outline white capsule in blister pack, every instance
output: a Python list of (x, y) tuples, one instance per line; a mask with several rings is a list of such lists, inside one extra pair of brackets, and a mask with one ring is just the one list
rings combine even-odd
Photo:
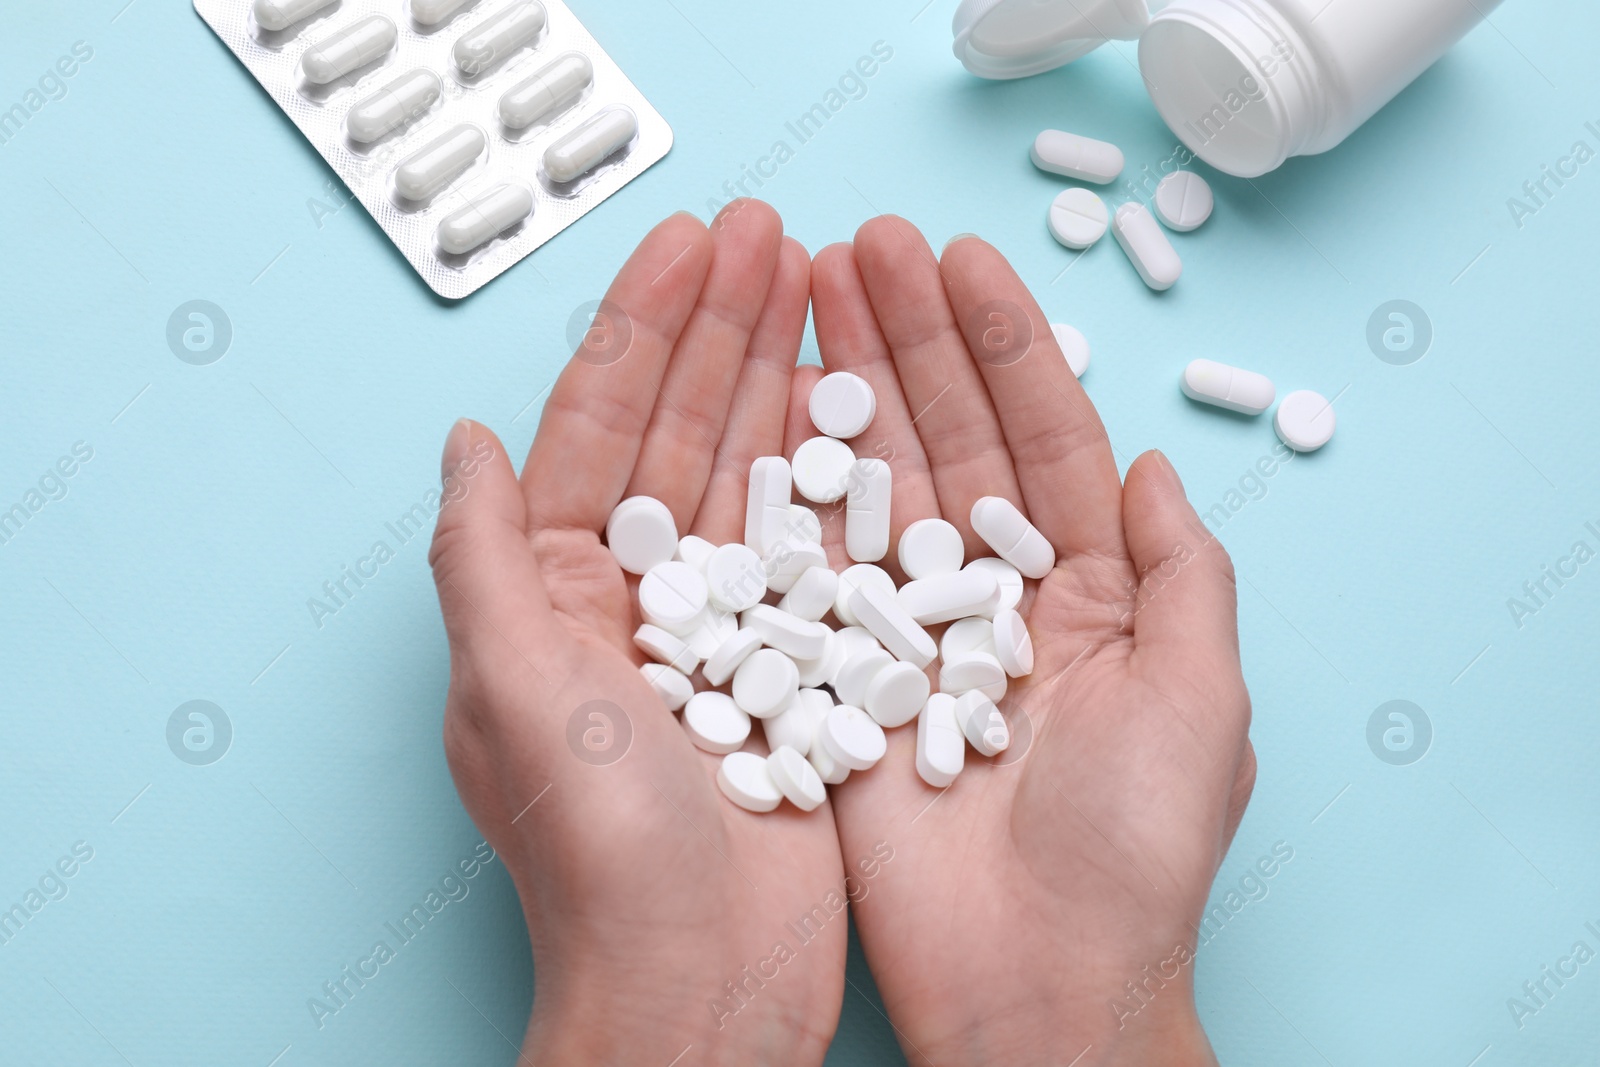
[(663, 157), (672, 145), (672, 130), (561, 0), (194, 0), (197, 11), (302, 131), (435, 292), (453, 299), (468, 295), (564, 229)]

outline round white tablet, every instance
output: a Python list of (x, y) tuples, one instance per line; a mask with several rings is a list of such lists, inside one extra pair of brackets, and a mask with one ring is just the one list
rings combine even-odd
[(679, 540), (674, 559), (688, 563), (704, 574), (708, 561), (716, 546), (697, 536), (689, 535)]
[(822, 543), (822, 525), (815, 512), (804, 504), (792, 503), (789, 506), (789, 516), (785, 528), (785, 534), (790, 541), (806, 541), (818, 544)]
[(667, 561), (651, 567), (642, 578), (638, 590), (640, 613), (647, 622), (677, 635), (687, 634), (697, 625), (702, 612), (707, 605), (707, 582), (692, 565), (678, 561)]
[(751, 718), (736, 705), (731, 697), (715, 691), (703, 691), (692, 696), (684, 707), (682, 720), (685, 730), (695, 745), (705, 751), (715, 754), (724, 754), (737, 751), (747, 740), (751, 729)]
[(833, 608), (838, 588), (838, 575), (826, 566), (808, 568), (796, 580), (776, 606), (800, 618), (818, 622)]
[(1337, 423), (1332, 403), (1318, 393), (1308, 390), (1293, 391), (1282, 399), (1274, 415), (1274, 427), (1281, 440), (1296, 452), (1312, 452), (1326, 445), (1333, 435)]
[(841, 666), (832, 685), (841, 702), (857, 706), (864, 703), (869, 686), (878, 673), (897, 661), (891, 654), (880, 647), (871, 647), (850, 655)]
[(847, 766), (836, 760), (821, 739), (822, 725), (819, 723), (807, 760), (818, 773), (821, 780), (827, 785), (836, 785), (842, 782), (848, 777), (850, 770)]
[(723, 611), (709, 604), (694, 627), (684, 638), (695, 655), (702, 660), (707, 660), (730, 638), (738, 631), (737, 614)]
[(1109, 213), (1105, 203), (1098, 195), (1084, 188), (1076, 187), (1064, 190), (1054, 198), (1048, 213), (1048, 227), (1055, 239), (1069, 249), (1080, 250), (1090, 247), (1102, 237), (1108, 228)]
[(708, 683), (714, 686), (725, 685), (736, 670), (747, 658), (762, 646), (761, 634), (753, 630), (738, 629), (724, 641), (705, 662), (702, 673)]
[(686, 674), (670, 666), (657, 663), (648, 663), (640, 666), (640, 672), (670, 711), (678, 711), (691, 699), (694, 693), (693, 684)]
[(678, 536), (670, 510), (661, 501), (645, 496), (636, 496), (624, 500), (616, 506), (608, 520), (606, 528), (606, 542), (619, 566), (627, 572), (641, 576), (658, 564), (672, 560), (678, 546)]
[(799, 809), (809, 812), (814, 810), (823, 803), (827, 796), (824, 784), (816, 771), (800, 752), (786, 744), (775, 749), (766, 759), (768, 775), (784, 796)]
[(767, 760), (753, 753), (734, 752), (725, 756), (717, 774), (717, 782), (722, 792), (737, 805), (752, 812), (762, 813), (774, 810), (784, 797), (768, 770)]
[(669, 665), (685, 675), (691, 674), (699, 664), (699, 658), (681, 638), (647, 622), (635, 632), (633, 639), (636, 645), (658, 663)]
[(833, 685), (844, 663), (854, 654), (869, 648), (881, 648), (881, 646), (864, 627), (852, 626), (836, 630), (826, 660), (824, 684)]
[(831, 437), (843, 439), (853, 438), (863, 432), (871, 422), (876, 412), (876, 398), (871, 386), (859, 376), (846, 372), (835, 372), (826, 375), (816, 383), (809, 399), (809, 413), (813, 423), (821, 433)]
[(1196, 172), (1179, 170), (1167, 175), (1158, 183), (1154, 196), (1154, 205), (1157, 214), (1170, 230), (1186, 232), (1196, 229), (1210, 217), (1214, 206), (1213, 193), (1208, 183)]
[(939, 677), (939, 687), (941, 692), (959, 695), (972, 691), (980, 691), (993, 702), (1003, 698), (1007, 688), (1007, 676), (997, 657), (983, 652), (973, 652), (960, 659), (944, 663), (941, 667)]
[(960, 571), (963, 563), (964, 549), (962, 535), (954, 525), (941, 518), (920, 519), (907, 526), (901, 536), (898, 547), (898, 560), (903, 571), (912, 579), (921, 579)]
[(830, 682), (833, 666), (834, 652), (839, 642), (833, 630), (824, 627), (825, 637), (825, 645), (823, 653), (817, 657), (809, 659), (795, 659), (801, 689), (813, 688)]
[(850, 471), (856, 459), (850, 447), (841, 440), (830, 436), (818, 436), (803, 442), (795, 451), (791, 464), (794, 487), (805, 498), (818, 503), (831, 503), (843, 497), (848, 491)]
[(1012, 564), (997, 558), (985, 557), (971, 561), (964, 569), (977, 569), (990, 571), (996, 579), (1000, 592), (1000, 598), (996, 611), (1016, 607), (1020, 602), (1024, 589), (1022, 574)]
[(760, 603), (767, 591), (766, 572), (758, 554), (740, 542), (719, 546), (711, 555), (707, 563), (705, 578), (711, 603), (724, 611), (739, 612)]
[(883, 728), (894, 728), (907, 723), (916, 716), (930, 695), (930, 682), (925, 672), (909, 663), (895, 662), (878, 672), (870, 681), (866, 690), (864, 709)]
[(798, 579), (806, 570), (816, 567), (828, 567), (827, 554), (819, 542), (784, 540), (776, 546), (764, 561), (767, 588), (774, 593), (787, 594)]
[(1013, 609), (1005, 609), (996, 613), (993, 624), (993, 635), (996, 659), (1008, 675), (1014, 678), (1026, 676), (1032, 672), (1034, 665), (1034, 650), (1030, 634), (1020, 614)]
[(868, 770), (886, 753), (886, 738), (881, 727), (860, 708), (841, 703), (830, 709), (822, 724), (819, 739), (837, 761), (852, 770)]
[(1068, 324), (1052, 323), (1051, 328), (1055, 341), (1061, 350), (1070, 369), (1076, 378), (1081, 378), (1089, 366), (1090, 360), (1090, 349), (1087, 340), (1080, 331)]
[(769, 749), (775, 751), (781, 746), (791, 746), (803, 756), (808, 752), (815, 732), (815, 722), (806, 702), (800, 695), (808, 690), (801, 689), (796, 696), (778, 715), (760, 720)]
[(972, 617), (954, 622), (947, 628), (940, 641), (940, 657), (947, 662), (957, 660), (973, 652), (985, 652), (992, 655), (996, 652), (994, 627), (990, 621), (982, 617)]
[(762, 648), (749, 655), (734, 672), (732, 687), (733, 699), (740, 709), (755, 717), (764, 718), (778, 714), (793, 698), (798, 688), (798, 671), (793, 661), (784, 653), (768, 648)]
[(894, 581), (887, 572), (875, 564), (861, 563), (848, 567), (839, 574), (839, 584), (834, 606), (834, 612), (839, 621), (850, 627), (859, 626), (860, 621), (849, 607), (850, 598), (858, 588), (864, 585), (875, 585), (892, 595), (896, 592)]

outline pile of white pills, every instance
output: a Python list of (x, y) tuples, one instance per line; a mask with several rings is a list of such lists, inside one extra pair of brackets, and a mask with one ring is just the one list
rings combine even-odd
[[(1033, 670), (1032, 639), (1018, 610), (1026, 580), (1046, 577), (1057, 560), (1051, 543), (1005, 498), (983, 497), (971, 508), (971, 526), (997, 556), (966, 561), (962, 533), (944, 519), (921, 519), (905, 528), (894, 551), (907, 583), (899, 587), (880, 563), (890, 552), (892, 471), (881, 458), (856, 458), (846, 440), (862, 434), (874, 417), (877, 401), (868, 383), (852, 373), (832, 373), (819, 380), (809, 400), (810, 418), (821, 434), (802, 443), (791, 457), (759, 457), (750, 469), (743, 542), (719, 545), (678, 533), (668, 507), (651, 497), (631, 497), (618, 504), (606, 526), (606, 541), (620, 568), (639, 577), (637, 648), (650, 660), (639, 669), (697, 747), (724, 757), (716, 781), (730, 801), (753, 812), (773, 811), (784, 799), (809, 812), (826, 800), (826, 787), (872, 767), (887, 753), (886, 731), (916, 723), (916, 770), (938, 789), (950, 785), (963, 768), (967, 746), (988, 758), (1007, 750), (1012, 736), (998, 705), (1011, 681)], [(821, 545), (821, 523), (812, 508), (793, 499), (796, 494), (812, 504), (843, 506), (848, 566), (834, 572)], [(770, 756), (743, 751), (756, 719), (762, 726)]]

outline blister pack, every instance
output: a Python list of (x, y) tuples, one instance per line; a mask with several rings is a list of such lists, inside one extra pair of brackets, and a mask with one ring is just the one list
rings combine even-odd
[(673, 131), (561, 0), (194, 0), (197, 11), (302, 131), (435, 292), (449, 298), (465, 297), (560, 232), (668, 153)]

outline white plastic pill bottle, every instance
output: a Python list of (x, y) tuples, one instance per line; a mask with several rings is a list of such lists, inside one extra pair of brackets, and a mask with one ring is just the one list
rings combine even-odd
[(1191, 152), (1222, 172), (1251, 178), (1274, 170), (1292, 156), (1316, 154), (1334, 148), (1415, 79), (1495, 8), (1501, 0), (1167, 0), (1156, 0), (1153, 18), (1144, 0), (963, 0), (953, 22), (956, 54), (973, 73), (992, 78), (1015, 78), (1053, 69), (1091, 51), (1109, 39), (1138, 40), (1139, 66), (1146, 88), (1164, 121)]

